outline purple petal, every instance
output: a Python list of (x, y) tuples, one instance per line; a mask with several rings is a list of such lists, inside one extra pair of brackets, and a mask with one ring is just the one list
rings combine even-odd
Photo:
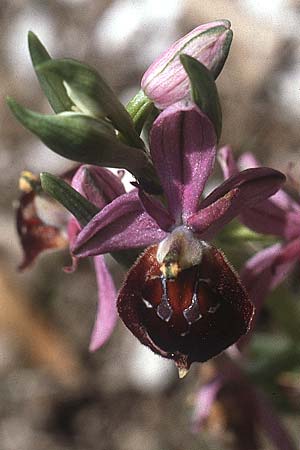
[[(293, 199), (281, 189), (269, 199), (252, 206), (250, 209), (246, 210), (241, 214), (240, 219), (246, 226), (255, 231), (260, 233), (277, 235), (286, 239), (292, 239), (299, 235), (300, 223), (300, 205), (293, 200)], [(225, 179), (239, 172), (238, 168), (234, 160), (232, 150), (227, 146), (220, 149), (218, 157)], [(239, 158), (238, 163), (239, 167), (245, 169), (259, 167), (259, 164), (251, 152), (246, 152)]]
[(120, 178), (113, 174), (112, 172), (105, 168), (88, 165), (81, 165), (72, 180), (72, 187), (78, 191), (82, 195), (101, 209), (107, 204), (117, 197), (125, 193), (125, 190)]
[(117, 312), (116, 303), (117, 293), (110, 273), (105, 264), (104, 256), (100, 255), (94, 258), (95, 269), (96, 273), (98, 289), (98, 305), (96, 318), (89, 347), (90, 351), (94, 351), (100, 348), (110, 337), (115, 327), (118, 316)]
[[(287, 276), (293, 268), (295, 261), (295, 251), (289, 261), (285, 256), (281, 264), (280, 261), (283, 255), (287, 255), (290, 250), (280, 244), (276, 244), (259, 252), (247, 261), (240, 274), (243, 285), (248, 293), (251, 300), (255, 306), (255, 310), (254, 319), (251, 324), (251, 329), (247, 336), (241, 338), (238, 343), (238, 347), (242, 349), (246, 346), (250, 339), (255, 326), (256, 321), (259, 316), (261, 309), (266, 298), (270, 291), (278, 286)], [(296, 258), (299, 254), (299, 249), (300, 243), (296, 243), (296, 250), (298, 250), (298, 255), (296, 252)]]
[(293, 442), (287, 430), (284, 425), (274, 411), (272, 405), (262, 392), (256, 391), (254, 394), (256, 398), (257, 411), (258, 417), (259, 422), (264, 432), (266, 433), (276, 449), (281, 450), (297, 450), (298, 446)]
[(239, 170), (234, 158), (232, 150), (230, 146), (225, 146), (218, 150), (218, 160), (220, 165), (223, 172), (224, 178), (226, 179), (234, 175), (239, 172)]
[(145, 210), (156, 222), (160, 228), (168, 232), (173, 225), (174, 225), (174, 221), (165, 207), (159, 202), (157, 198), (146, 193), (141, 189), (139, 191), (139, 197), (142, 204)]
[(186, 102), (179, 102), (165, 110), (160, 114), (154, 123), (151, 131), (150, 142), (151, 154), (167, 198), (169, 210), (177, 223), (181, 223), (181, 216), (187, 217), (196, 211), (198, 203), (206, 182), (212, 170), (215, 158), (216, 148), (216, 138), (213, 126), (210, 121), (194, 104)]
[(260, 311), (264, 300), (267, 294), (271, 289), (272, 283), (272, 272), (271, 268), (276, 259), (280, 254), (282, 248), (280, 244), (276, 244), (257, 253), (247, 261), (240, 274), (242, 282), (256, 308), (256, 316)]
[(240, 168), (240, 170), (244, 170), (248, 168), (256, 168), (261, 166), (261, 165), (252, 152), (245, 152), (240, 156), (238, 160), (238, 164)]
[(300, 211), (300, 204), (293, 200), (291, 196), (281, 189), (273, 196), (272, 197), (272, 202), (277, 206), (282, 209), (286, 211), (291, 211), (299, 213)]
[(282, 250), (277, 258), (275, 262), (276, 266), (285, 265), (283, 264), (294, 262), (300, 257), (300, 239), (298, 238), (297, 238), (282, 247)]
[(193, 229), (193, 231), (200, 235), (200, 234), (205, 232), (211, 225), (217, 223), (221, 219), (222, 219), (232, 205), (233, 200), (239, 193), (238, 189), (234, 189), (216, 201), (212, 204), (201, 210), (197, 213), (188, 218), (187, 225)]
[(216, 400), (218, 394), (224, 385), (225, 380), (222, 375), (217, 375), (213, 380), (201, 387), (199, 391), (196, 396), (195, 407), (193, 414), (192, 421), (192, 429), (194, 433), (201, 431), (201, 428), (210, 415), (212, 411), (212, 407)]
[(72, 250), (75, 255), (82, 257), (99, 255), (105, 253), (134, 248), (144, 247), (160, 241), (166, 236), (166, 232), (160, 229), (156, 223), (143, 209), (136, 189), (117, 198), (99, 212), (82, 230), (79, 234), (73, 246)]
[(293, 239), (299, 236), (300, 224), (300, 212), (296, 212), (295, 210), (288, 210), (288, 203), (286, 203), (285, 208), (278, 207), (277, 201), (279, 193), (281, 197), (285, 193), (281, 190), (269, 199), (259, 203), (257, 205), (253, 206), (247, 210), (243, 211), (240, 217), (241, 222), (251, 229), (259, 233), (275, 235), (287, 239)]
[[(76, 218), (72, 216), (69, 220), (67, 230), (69, 242), (69, 249), (75, 241), (79, 232), (80, 232), (81, 228), (81, 227)], [(79, 258), (75, 257), (70, 251), (72, 260), (71, 265), (66, 266), (62, 269), (67, 273), (71, 273), (75, 272), (78, 266), (78, 259)]]
[(261, 199), (262, 200), (274, 194), (285, 180), (285, 176), (279, 171), (265, 167), (247, 169), (233, 176), (226, 180), (211, 193), (201, 204), (201, 208), (208, 206), (231, 190), (237, 188), (245, 190), (244, 196), (251, 198), (249, 202), (254, 204)]
[[(237, 166), (234, 160), (232, 150), (228, 146), (220, 149), (219, 153), (219, 160), (224, 174), (224, 178), (227, 178), (239, 172), (238, 168), (239, 167), (240, 171), (250, 168), (254, 168), (261, 167), (258, 161), (251, 152), (246, 152), (241, 155), (238, 160), (238, 167)], [(281, 189), (269, 199), (270, 201), (279, 208), (288, 211), (300, 212), (300, 204), (296, 202), (284, 191)], [(227, 171), (228, 175), (225, 175)]]
[[(250, 207), (252, 207), (276, 192), (285, 179), (284, 175), (275, 170), (267, 168), (256, 168), (252, 169), (248, 169), (237, 174), (228, 179), (213, 191), (200, 205), (201, 210), (211, 205), (211, 211), (213, 211), (215, 202), (222, 197), (231, 193), (232, 196), (230, 206), (225, 210), (224, 214), (219, 216), (218, 220), (214, 221), (202, 237), (208, 239), (214, 236), (221, 228), (235, 217)], [(191, 227), (194, 220), (197, 224), (196, 216), (192, 216), (187, 222)], [(235, 191), (234, 195), (231, 191)]]
[[(287, 430), (282, 422), (275, 412), (271, 403), (262, 391), (251, 385), (247, 378), (238, 366), (223, 353), (220, 358), (216, 358), (216, 362), (222, 375), (230, 380), (237, 382), (239, 381), (243, 383), (244, 391), (247, 395), (249, 403), (244, 405), (244, 411), (240, 412), (247, 414), (252, 413), (252, 418), (259, 424), (262, 431), (266, 433), (276, 449), (281, 450), (298, 450), (291, 438)], [(255, 415), (253, 418), (253, 412)]]

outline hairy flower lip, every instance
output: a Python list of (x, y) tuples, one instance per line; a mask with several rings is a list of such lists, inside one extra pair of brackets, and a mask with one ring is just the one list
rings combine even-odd
[(212, 246), (207, 247), (203, 255), (203, 262), (181, 272), (175, 280), (166, 281), (166, 292), (163, 288), (160, 266), (156, 258), (157, 245), (148, 248), (138, 259), (129, 272), (119, 293), (117, 303), (119, 314), (125, 324), (141, 342), (162, 356), (173, 360), (181, 371), (187, 371), (193, 361), (203, 362), (221, 352), (248, 331), (253, 315), (253, 306), (239, 281), (238, 277), (227, 262), (222, 253)]

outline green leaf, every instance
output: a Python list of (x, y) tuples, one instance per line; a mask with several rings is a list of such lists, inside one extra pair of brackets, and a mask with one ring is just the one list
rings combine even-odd
[(299, 347), (300, 339), (300, 307), (298, 299), (298, 295), (295, 295), (288, 283), (284, 283), (276, 289), (268, 298), (267, 305), (273, 320), (276, 324), (277, 328), (283, 330), (287, 336), (289, 336)]
[(28, 34), (28, 45), (32, 63), (43, 91), (47, 97), (51, 106), (56, 114), (65, 111), (70, 111), (74, 105), (68, 96), (65, 88), (60, 77), (53, 73), (43, 74), (37, 70), (37, 66), (51, 60), (51, 58), (47, 51), (38, 38), (31, 30)]
[(66, 208), (70, 212), (73, 214), (81, 225), (84, 226), (99, 212), (99, 209), (63, 180), (49, 173), (44, 172), (40, 174), (41, 183), (42, 189)]
[(140, 149), (130, 147), (118, 140), (113, 129), (110, 124), (103, 120), (98, 120), (80, 113), (66, 112), (55, 115), (42, 115), (24, 108), (11, 98), (7, 100), (10, 108), (18, 120), (27, 128), (36, 135), (51, 149), (58, 154), (69, 159), (80, 162), (104, 166), (129, 169), (133, 174), (139, 174), (150, 164), (147, 155)]
[(231, 244), (237, 243), (241, 243), (245, 244), (251, 242), (264, 244), (262, 245), (266, 246), (271, 245), (274, 243), (278, 242), (278, 238), (274, 236), (270, 235), (266, 235), (254, 232), (247, 227), (236, 220), (233, 220), (220, 231), (218, 235), (218, 241)]
[(277, 332), (276, 335), (274, 335), (263, 333), (255, 333), (253, 336), (250, 349), (251, 358), (245, 366), (246, 371), (251, 377), (253, 379), (258, 382), (268, 379), (276, 378), (281, 372), (290, 370), (299, 365), (300, 351), (299, 345), (298, 345), (286, 336)]
[(140, 134), (145, 123), (150, 114), (152, 113), (155, 108), (154, 104), (145, 94), (141, 89), (130, 101), (127, 105), (126, 108), (130, 115), (133, 121), (136, 130), (138, 134)]
[(189, 55), (181, 54), (180, 56), (180, 60), (190, 80), (191, 86), (191, 94), (193, 100), (199, 107), (210, 119), (214, 125), (217, 137), (220, 138), (222, 126), (222, 114), (216, 85), (213, 77), (210, 71), (201, 63)]
[(69, 96), (78, 108), (82, 112), (98, 118), (108, 117), (116, 129), (122, 133), (129, 144), (143, 149), (144, 145), (135, 130), (132, 120), (130, 116), (110, 87), (97, 71), (87, 65), (71, 59), (53, 59), (37, 66), (36, 70), (39, 74), (47, 76), (55, 75), (62, 80)]
[[(88, 224), (92, 219), (100, 210), (62, 179), (46, 172), (40, 174), (41, 185), (44, 192), (45, 192), (66, 208), (78, 221), (82, 227)], [(135, 261), (143, 249), (134, 249), (132, 250), (125, 250), (117, 252), (113, 252), (111, 255), (118, 263), (128, 270)]]

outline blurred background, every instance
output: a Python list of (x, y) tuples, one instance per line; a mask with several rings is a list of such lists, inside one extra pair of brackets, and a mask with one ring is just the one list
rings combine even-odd
[[(218, 19), (230, 19), (234, 33), (231, 52), (218, 83), (224, 118), (222, 142), (231, 144), (236, 154), (244, 150), (252, 150), (263, 163), (286, 172), (290, 162), (295, 165), (295, 173), (300, 175), (300, 135), (299, 130), (300, 108), (300, 2), (296, 0), (216, 0), (212, 1), (189, 0), (0, 0), (0, 90), (1, 94), (0, 153), (1, 220), (0, 225), (0, 449), (5, 450), (141, 450), (165, 450), (240, 449), (235, 430), (226, 416), (228, 409), (216, 408), (201, 432), (192, 432), (191, 426), (197, 390), (210, 375), (212, 363), (194, 366), (186, 378), (179, 381), (173, 365), (154, 356), (139, 344), (120, 323), (111, 340), (94, 355), (87, 351), (95, 313), (97, 298), (95, 276), (89, 261), (83, 261), (75, 274), (65, 274), (61, 268), (70, 263), (67, 252), (46, 253), (33, 267), (22, 273), (16, 271), (22, 255), (15, 227), (14, 209), (19, 195), (18, 180), (20, 172), (25, 169), (38, 173), (45, 170), (56, 174), (72, 166), (70, 162), (52, 153), (13, 118), (5, 104), (5, 96), (10, 95), (29, 108), (46, 113), (50, 111), (31, 66), (27, 45), (27, 33), (30, 29), (37, 34), (53, 57), (71, 57), (84, 61), (97, 68), (110, 83), (123, 102), (127, 102), (138, 90), (141, 76), (151, 62), (175, 40), (199, 24)], [(263, 389), (268, 384), (274, 406), (299, 446), (300, 393), (299, 364), (296, 360), (290, 372), (284, 367), (275, 375), (268, 373), (271, 382), (261, 383)], [(284, 339), (290, 332), (282, 325), (267, 321), (267, 333), (271, 329), (270, 347), (276, 346), (277, 331)], [(273, 449), (262, 430), (256, 430), (253, 448)], [(299, 305), (299, 282), (297, 278), (291, 296)], [(119, 283), (123, 276), (111, 262)], [(287, 295), (283, 287), (278, 295), (283, 302)], [(272, 309), (266, 308), (265, 316), (272, 319)]]

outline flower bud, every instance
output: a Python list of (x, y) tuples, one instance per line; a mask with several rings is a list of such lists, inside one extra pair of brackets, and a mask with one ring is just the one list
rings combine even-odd
[(199, 26), (182, 38), (176, 42), (156, 60), (152, 64), (145, 73), (142, 79), (141, 86), (145, 93), (155, 104), (158, 108), (163, 109), (172, 104), (186, 97), (189, 91), (189, 80), (179, 58), (181, 53), (188, 54), (199, 61), (210, 70), (215, 80), (219, 74), (226, 60), (232, 40), (232, 32), (230, 29), (230, 22), (226, 20), (221, 20)]

